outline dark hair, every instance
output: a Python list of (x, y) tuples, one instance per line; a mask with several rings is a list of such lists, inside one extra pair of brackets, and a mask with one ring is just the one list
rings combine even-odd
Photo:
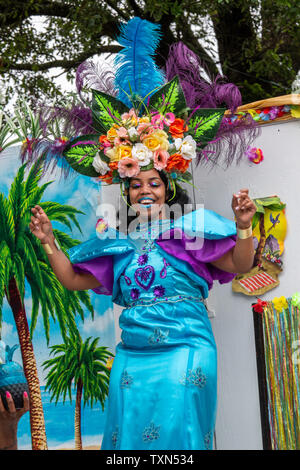
[[(183, 214), (184, 211), (184, 206), (187, 204), (191, 204), (191, 201), (187, 193), (187, 191), (180, 187), (175, 181), (171, 184), (169, 180), (164, 171), (158, 171), (159, 175), (165, 186), (166, 192), (166, 199), (165, 203), (170, 207), (177, 205), (177, 207), (179, 206)], [(127, 229), (129, 224), (135, 220), (137, 216), (129, 214), (131, 203), (129, 193), (127, 196), (123, 196), (126, 202), (127, 213), (126, 214)], [(120, 217), (120, 213), (119, 211), (118, 216), (120, 223), (118, 229), (120, 229), (122, 225), (122, 221)], [(170, 211), (170, 219), (174, 219), (175, 213), (172, 211)], [(126, 181), (127, 185), (131, 182), (129, 177)], [(175, 191), (174, 188), (174, 183), (175, 185)]]

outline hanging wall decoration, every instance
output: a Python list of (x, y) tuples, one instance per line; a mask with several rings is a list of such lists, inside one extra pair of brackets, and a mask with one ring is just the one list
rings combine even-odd
[(237, 275), (232, 282), (232, 291), (251, 296), (259, 296), (279, 285), (279, 281), (278, 277), (282, 269), (282, 256), (284, 249), (284, 241), (286, 236), (287, 226), (285, 211), (285, 204), (283, 204), (278, 196), (271, 196), (252, 200), (256, 203), (257, 211), (252, 221), (253, 237), (253, 241), (255, 253), (253, 268), (248, 273)]
[(264, 125), (280, 121), (288, 121), (300, 118), (300, 94), (293, 94), (281, 96), (273, 98), (265, 99), (243, 105), (237, 108), (234, 114), (230, 115), (229, 111), (225, 112), (229, 123), (233, 123), (241, 119), (245, 119), (249, 114), (256, 123)]
[(254, 324), (260, 404), (263, 444), (264, 450), (300, 450), (300, 332), (299, 314), (300, 310), (300, 293), (298, 292), (288, 299), (281, 295), (268, 302), (259, 300), (252, 305)]

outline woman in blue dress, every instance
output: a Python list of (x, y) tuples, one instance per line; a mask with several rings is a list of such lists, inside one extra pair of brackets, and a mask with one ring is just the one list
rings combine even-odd
[[(253, 265), (253, 251), (251, 221), (256, 209), (245, 188), (232, 197), (235, 222), (203, 208), (173, 216), (168, 209), (177, 201), (181, 210), (186, 201), (180, 199), (180, 182), (190, 182), (192, 175), (188, 170), (191, 160), (213, 154), (213, 163), (217, 161), (218, 154), (206, 149), (207, 144), (215, 142), (219, 148), (223, 133), (227, 140), (236, 128), (235, 147), (247, 126), (253, 129), (248, 118), (228, 122), (224, 116), (225, 108), (217, 108), (224, 101), (233, 110), (240, 95), (235, 85), (204, 84), (198, 81), (199, 75), (197, 57), (182, 45), (168, 58), (166, 78), (154, 62), (153, 54), (160, 38), (159, 27), (139, 18), (134, 18), (122, 27), (119, 41), (123, 48), (116, 58), (115, 89), (116, 93), (112, 96), (94, 87), (90, 117), (92, 124), (83, 121), (78, 112), (72, 116), (70, 110), (64, 110), (63, 119), (70, 122), (65, 129), (77, 128), (70, 140), (47, 141), (49, 132), (29, 157), (30, 161), (40, 153), (47, 161), (65, 162), (77, 172), (109, 184), (120, 184), (123, 197), (125, 188), (128, 206), (136, 213), (125, 225), (125, 231), (106, 228), (103, 222), (97, 226), (97, 236), (69, 250), (67, 258), (56, 244), (49, 219), (39, 205), (33, 208), (30, 229), (40, 240), (49, 256), (49, 261), (58, 280), (69, 290), (92, 290), (100, 295), (111, 295), (113, 302), (124, 307), (119, 321), (122, 334), (111, 370), (106, 425), (101, 449), (122, 450), (178, 450), (211, 449), (216, 414), (217, 368), (216, 347), (205, 304), (208, 293), (216, 280), (222, 283), (231, 281), (236, 273), (247, 272)], [(85, 63), (76, 79), (81, 93), (85, 81), (94, 72)], [(51, 115), (43, 120), (51, 125)], [(55, 109), (53, 119), (58, 117)], [(227, 162), (232, 161), (234, 152)]]
[(164, 184), (165, 177), (155, 169), (140, 172), (136, 177), (131, 178), (128, 191), (130, 204), (141, 209), (138, 214), (139, 222), (135, 230), (123, 237), (116, 231), (109, 229), (100, 236), (83, 243), (69, 250), (70, 261), (57, 247), (51, 229), (51, 223), (39, 205), (34, 208), (30, 228), (39, 239), (50, 248), (49, 260), (57, 277), (64, 286), (71, 290), (93, 289), (96, 293), (112, 295), (113, 301), (124, 307), (119, 321), (122, 334), (111, 371), (106, 426), (101, 449), (144, 450), (182, 450), (211, 449), (216, 415), (217, 399), (217, 355), (215, 343), (205, 304), (205, 300), (214, 280), (224, 283), (230, 281), (236, 273), (247, 272), (253, 264), (253, 247), (250, 226), (256, 208), (245, 189), (231, 199), (236, 223), (226, 219), (209, 210), (201, 209), (171, 220), (165, 215), (168, 186)]

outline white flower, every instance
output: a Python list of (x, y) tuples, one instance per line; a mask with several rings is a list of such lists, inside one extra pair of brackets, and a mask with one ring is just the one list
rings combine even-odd
[(175, 146), (177, 151), (180, 151), (182, 157), (188, 160), (196, 157), (196, 143), (194, 139), (190, 136), (189, 135), (184, 138), (185, 139), (178, 138), (174, 140)]
[(139, 135), (136, 128), (134, 127), (130, 127), (127, 131), (129, 137), (132, 141), (136, 141)]
[(147, 166), (150, 162), (153, 156), (151, 151), (143, 144), (142, 143), (138, 143), (133, 146), (132, 152), (132, 156), (136, 158), (138, 161), (140, 166)]
[(92, 164), (96, 171), (102, 175), (106, 174), (110, 169), (108, 165), (102, 160), (98, 152), (97, 153), (93, 160)]

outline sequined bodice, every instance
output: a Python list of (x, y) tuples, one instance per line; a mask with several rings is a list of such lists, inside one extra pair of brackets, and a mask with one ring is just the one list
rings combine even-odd
[(155, 241), (161, 229), (164, 230), (172, 228), (173, 222), (168, 220), (140, 225), (131, 238), (131, 240), (135, 247), (135, 253), (131, 262), (124, 271), (120, 279), (120, 285), (123, 297), (127, 306), (144, 305), (165, 301), (179, 300), (183, 297), (187, 297), (192, 299), (202, 297), (198, 286), (193, 283), (189, 278), (169, 264), (164, 256), (164, 254)]

